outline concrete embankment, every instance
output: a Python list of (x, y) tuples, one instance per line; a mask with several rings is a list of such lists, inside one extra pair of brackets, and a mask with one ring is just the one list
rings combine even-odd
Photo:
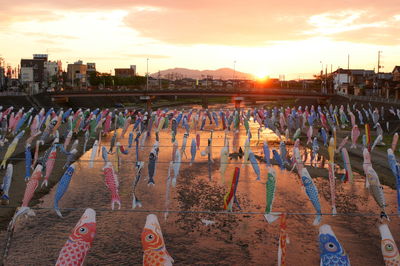
[[(6, 107), (13, 106), (18, 109), (22, 107), (27, 108), (33, 107), (38, 108), (44, 107), (45, 108), (56, 107), (71, 108), (75, 109), (82, 108), (114, 108), (123, 106), (127, 108), (144, 108), (145, 102), (140, 100), (139, 97), (131, 96), (118, 96), (96, 97), (73, 97), (56, 99), (51, 97), (48, 93), (43, 93), (30, 96), (25, 95), (15, 96), (0, 96), (0, 106)], [(198, 97), (178, 96), (170, 95), (172, 96), (161, 96), (151, 99), (151, 108), (155, 108), (171, 106), (177, 106), (191, 104), (202, 104), (202, 99)], [(230, 99), (226, 97), (214, 97), (210, 96), (208, 100), (210, 104), (215, 103), (229, 103)]]

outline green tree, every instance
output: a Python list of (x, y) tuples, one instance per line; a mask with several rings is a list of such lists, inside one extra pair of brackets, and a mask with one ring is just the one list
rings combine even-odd
[(93, 73), (90, 73), (88, 79), (91, 86), (98, 86), (103, 85), (107, 87), (114, 86), (138, 86), (145, 85), (146, 83), (146, 77), (141, 76), (129, 77), (124, 77), (112, 76), (108, 73), (104, 73), (97, 72)]
[(89, 74), (89, 79), (88, 77), (89, 83), (92, 86), (99, 86), (102, 82), (101, 78), (100, 77), (100, 73), (98, 72), (93, 72)]

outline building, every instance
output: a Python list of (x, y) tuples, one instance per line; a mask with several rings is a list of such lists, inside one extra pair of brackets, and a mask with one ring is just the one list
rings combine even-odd
[(27, 88), (33, 88), (33, 87), (38, 90), (39, 90), (43, 87), (43, 83), (45, 79), (45, 63), (47, 59), (47, 57), (35, 57), (35, 55), (34, 54), (34, 59), (21, 59), (20, 80), (22, 84), (23, 85)]
[(151, 87), (159, 87), (161, 83), (159, 82), (161, 82), (160, 79), (152, 78), (154, 77), (149, 76), (148, 81), (148, 86)]
[(130, 69), (133, 70), (135, 76), (136, 74), (136, 65), (130, 65)]
[(394, 99), (399, 100), (400, 96), (400, 92), (399, 94), (400, 88), (400, 81), (399, 81), (388, 80), (384, 82), (382, 86), (382, 97), (386, 98), (387, 99)]
[(62, 66), (62, 61), (60, 60), (57, 61), (58, 65), (58, 69), (59, 73), (57, 74), (62, 75), (63, 71)]
[(48, 54), (33, 54), (33, 59), (41, 60), (46, 61), (48, 61)]
[(48, 87), (52, 84), (54, 84), (55, 77), (57, 77), (60, 75), (61, 67), (61, 61), (48, 61), (48, 54), (33, 54), (33, 59), (21, 59), (21, 67), (19, 72), (19, 76), (20, 82), (28, 91), (28, 92), (35, 93), (44, 88)]
[(195, 87), (196, 83), (196, 79), (190, 78), (183, 78), (180, 83), (181, 83), (181, 86), (190, 87)]
[(68, 64), (67, 69), (67, 80), (71, 83), (72, 87), (76, 86), (80, 87), (82, 86), (86, 86), (87, 76), (87, 65), (83, 64), (84, 63), (80, 60), (72, 64)]
[(223, 87), (224, 85), (224, 81), (221, 79), (216, 79), (212, 80), (212, 86), (215, 87)]
[(60, 60), (56, 61), (45, 61), (44, 65), (45, 71), (44, 76), (45, 74), (44, 81), (44, 86), (47, 88), (55, 88), (60, 80), (62, 73), (62, 65)]
[(6, 85), (5, 78), (5, 71), (4, 67), (0, 65), (0, 91), (5, 89), (5, 83)]
[(59, 75), (59, 66), (58, 62), (54, 61), (48, 61), (44, 63), (45, 73), (45, 82), (44, 82), (46, 86), (47, 87), (57, 79)]
[(136, 75), (136, 65), (131, 65), (130, 68), (115, 68), (115, 76), (118, 77), (135, 77)]
[(400, 66), (395, 66), (392, 72), (393, 77), (393, 81), (400, 81)]
[(89, 63), (88, 61), (87, 66), (87, 85), (90, 86), (93, 84), (90, 84), (90, 79), (91, 75), (97, 76), (96, 75), (97, 71), (96, 70), (96, 63)]
[(33, 67), (21, 67), (20, 72), (20, 80), (23, 85), (26, 84), (32, 83), (34, 80), (34, 74)]
[(55, 76), (59, 75), (59, 63), (56, 61), (46, 61), (44, 64), (45, 71), (45, 75), (50, 79)]
[(20, 77), (19, 75), (20, 84), (25, 88), (26, 92), (31, 94), (35, 94), (39, 92), (42, 85), (43, 80), (39, 82), (40, 81), (35, 80), (35, 74), (36, 76), (37, 78), (37, 74), (34, 72), (38, 70), (33, 67), (34, 66), (22, 66), (20, 70)]
[(344, 69), (340, 68), (332, 73), (334, 90), (336, 93), (349, 94), (360, 95), (365, 93), (365, 90), (373, 89), (373, 80), (376, 75), (374, 70), (354, 69)]
[(96, 73), (96, 63), (89, 63), (88, 61), (87, 66), (87, 73), (88, 77), (91, 73)]
[(335, 93), (336, 92), (340, 92), (347, 93), (347, 87), (349, 83), (349, 80), (350, 76), (348, 71), (343, 71), (343, 69), (338, 69), (337, 71), (333, 72), (333, 85)]
[(6, 72), (4, 59), (1, 56), (0, 59), (0, 91), (5, 89), (6, 85), (6, 79), (5, 74)]
[(395, 66), (392, 72), (390, 73), (379, 73), (378, 85), (380, 85), (381, 92), (381, 96), (387, 99), (392, 99), (399, 100), (400, 98), (400, 66)]
[[(318, 79), (303, 79), (298, 81), (302, 84), (301, 85), (302, 89), (317, 89), (319, 90), (321, 86), (321, 81)], [(280, 85), (280, 83), (279, 78), (278, 80), (272, 81), (272, 85), (275, 87), (279, 87)], [(332, 93), (333, 92), (328, 89), (332, 87), (328, 84), (328, 88), (327, 89), (328, 93)]]
[(393, 77), (392, 73), (385, 73), (381, 72), (377, 74), (376, 74), (374, 78), (369, 80), (369, 84), (373, 84), (372, 92), (370, 92), (370, 95), (374, 95), (383, 97), (387, 98), (389, 94), (389, 92), (387, 89), (386, 85), (391, 83)]

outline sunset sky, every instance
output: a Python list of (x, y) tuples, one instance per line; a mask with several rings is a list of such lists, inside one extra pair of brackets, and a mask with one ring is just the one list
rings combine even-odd
[(244, 1), (208, 0), (199, 1), (181, 0), (71, 0), (67, 1), (53, 0), (14, 0), (0, 5), (0, 56), (4, 57), (7, 63), (16, 67), (21, 58), (31, 58), (33, 53), (49, 53), (51, 60), (61, 59), (64, 64), (80, 59), (86, 62), (96, 62), (98, 70), (106, 72), (117, 67), (128, 67), (132, 64), (136, 64), (140, 74), (146, 73), (146, 58), (149, 58), (149, 73), (169, 68), (182, 67), (202, 70), (226, 67), (232, 68), (235, 60), (237, 70), (254, 74), (259, 76), (266, 75), (273, 77), (286, 74), (286, 78), (308, 78), (321, 69), (321, 63), (332, 65), (335, 70), (338, 66), (347, 67), (347, 55), (350, 54), (350, 68), (376, 69), (378, 50), (383, 51), (381, 60), (384, 72), (390, 72), (396, 64), (400, 66), (400, 6), (398, 0), (374, 0), (322, 1), (318, 0), (294, 1), (283, 0), (277, 1), (253, 0)]

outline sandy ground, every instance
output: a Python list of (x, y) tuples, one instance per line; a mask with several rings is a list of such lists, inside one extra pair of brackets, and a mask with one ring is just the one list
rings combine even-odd
[[(372, 165), (375, 170), (378, 174), (380, 178), (381, 183), (395, 189), (396, 184), (395, 179), (389, 167), (387, 156), (387, 149), (391, 147), (392, 136), (388, 138), (390, 138), (390, 142), (386, 141), (385, 145), (383, 146), (380, 145), (370, 152)], [(350, 148), (351, 144), (351, 130), (345, 129), (340, 129), (337, 133), (337, 145), (339, 146), (342, 140), (348, 135), (348, 140), (345, 146), (349, 154), (352, 170), (364, 175), (362, 164), (363, 166), (363, 152), (361, 140), (362, 136), (365, 132), (364, 127), (360, 127), (360, 136), (357, 142), (357, 148)], [(308, 152), (310, 157), (311, 148), (311, 144), (307, 145), (307, 140), (306, 133), (307, 129), (304, 129), (301, 137), (301, 141), (302, 145), (309, 148)], [(319, 148), (320, 146), (319, 154), (327, 158), (329, 157), (327, 147), (324, 147), (320, 142)], [(335, 163), (339, 164), (342, 167), (344, 167), (344, 163), (342, 157), (340, 153), (335, 154)], [(377, 136), (375, 129), (371, 132), (372, 144)], [(398, 147), (395, 151), (396, 158), (399, 158), (400, 154)], [(390, 134), (385, 129), (384, 136), (388, 136)], [(314, 129), (314, 136), (318, 134), (316, 129)]]
[[(181, 211), (200, 211), (223, 212), (223, 199), (226, 189), (221, 183), (219, 170), (219, 154), (223, 141), (223, 131), (214, 132), (213, 151), (214, 163), (211, 168), (211, 181), (209, 177), (207, 159), (197, 152), (196, 163), (190, 166), (184, 156), (177, 187), (171, 190), (171, 198), (169, 209), (178, 212), (169, 214), (167, 220), (164, 219), (165, 201), (165, 188), (168, 164), (171, 158), (170, 140), (169, 132), (161, 132), (160, 153), (155, 177), (156, 186), (148, 188), (146, 177), (141, 180), (137, 189), (137, 195), (143, 203), (143, 208), (132, 211), (131, 207), (132, 195), (132, 184), (134, 177), (134, 151), (123, 158), (123, 162), (119, 175), (122, 209), (118, 211), (110, 211), (110, 194), (105, 186), (101, 169), (103, 164), (100, 156), (94, 168), (88, 168), (89, 150), (77, 164), (77, 169), (72, 179), (69, 189), (60, 202), (61, 208), (78, 208), (74, 210), (62, 210), (65, 218), (59, 218), (52, 209), (36, 209), (36, 216), (18, 221), (5, 265), (55, 265), (59, 252), (86, 207), (97, 209), (97, 234), (86, 260), (86, 265), (142, 265), (142, 253), (140, 237), (147, 213), (155, 213), (159, 218), (167, 249), (175, 261), (175, 265), (276, 265), (279, 233), (279, 222), (269, 225), (261, 214), (195, 213), (185, 213)], [(377, 228), (378, 216), (335, 215), (323, 217), (321, 224), (330, 224), (339, 240), (349, 255), (352, 265), (384, 265), (381, 253), (379, 232)], [(319, 265), (318, 228), (311, 225), (315, 216), (291, 215), (288, 218), (288, 233), (291, 241), (287, 249), (287, 265)], [(265, 206), (267, 169), (264, 164), (260, 164), (262, 181), (258, 182), (250, 164), (241, 166), (241, 162), (233, 160), (226, 173), (227, 179), (231, 179), (235, 166), (242, 167), (237, 194), (243, 212), (264, 212)], [(300, 213), (311, 213), (315, 212), (300, 184), (299, 178), (296, 174), (276, 169), (278, 176), (277, 187), (273, 210)], [(364, 177), (355, 174), (355, 184), (336, 182), (337, 191), (336, 202), (338, 213), (379, 213), (379, 208), (373, 199), (364, 188)], [(318, 187), (323, 213), (330, 213), (330, 199), (329, 184), (326, 178), (327, 172), (326, 168), (316, 168), (309, 172), (313, 177), (326, 176), (314, 179)], [(397, 203), (395, 190), (385, 186), (384, 191), (388, 205), (387, 212), (395, 214)], [(241, 130), (239, 138), (230, 133), (231, 150), (236, 151), (239, 145), (243, 147), (245, 133)], [(398, 216), (391, 215), (390, 228), (395, 239), (400, 239), (400, 229)], [(52, 208), (55, 189), (52, 189), (36, 207)], [(147, 162), (150, 147), (155, 141), (153, 136), (147, 139), (145, 151), (141, 152), (140, 159)], [(276, 142), (276, 136), (264, 130), (263, 135), (271, 143)], [(202, 151), (210, 132), (201, 132)], [(252, 148), (256, 155), (263, 155), (259, 146)], [(215, 224), (207, 226), (200, 219), (213, 220)], [(190, 156), (190, 139), (195, 136), (191, 134), (188, 140), (187, 152)], [(182, 131), (178, 135), (179, 144), (181, 143)], [(147, 164), (146, 164), (143, 177), (147, 176)], [(256, 146), (258, 140), (253, 140), (251, 145)], [(240, 211), (235, 205), (233, 211)], [(254, 130), (253, 137), (258, 136)]]
[[(26, 141), (30, 134), (30, 130), (25, 132), (23, 137), (19, 142), (17, 147), (7, 164), (10, 162), (14, 165), (13, 170), (13, 176), (9, 194), (10, 200), (7, 206), (0, 205), (0, 226), (1, 230), (5, 230), (10, 219), (15, 211), (15, 208), (9, 208), (9, 207), (21, 205), (24, 194), (26, 183), (24, 179), (25, 175), (25, 157), (24, 150)], [(59, 179), (65, 171), (63, 168), (66, 160), (66, 156), (60, 152), (57, 152), (57, 159), (54, 166), (53, 171), (49, 178), (48, 187), (39, 187), (36, 192), (31, 202), (34, 204), (41, 202), (41, 197), (49, 193), (50, 189), (55, 185), (56, 185)], [(70, 143), (71, 146), (75, 139), (79, 138), (80, 144), (76, 158), (79, 158), (83, 150), (83, 138), (80, 133), (79, 137), (74, 135)], [(40, 146), (39, 158), (44, 154), (47, 149), (51, 147), (52, 138), (48, 138), (46, 143)], [(66, 131), (66, 126), (62, 125), (59, 130), (60, 136), (60, 143), (64, 143), (63, 137)], [(32, 142), (31, 150), (32, 152), (32, 160), (35, 150), (35, 145), (40, 136)], [(0, 158), (2, 160), (7, 150), (8, 146), (0, 151)], [(0, 169), (0, 178), (3, 179), (6, 172), (6, 169)], [(93, 140), (88, 143), (88, 147), (91, 147)], [(10, 138), (10, 142), (14, 139)]]

